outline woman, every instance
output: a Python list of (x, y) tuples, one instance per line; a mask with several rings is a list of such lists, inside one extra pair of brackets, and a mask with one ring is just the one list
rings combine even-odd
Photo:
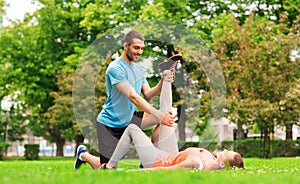
[[(119, 160), (129, 151), (132, 139), (140, 159), (144, 166), (146, 170), (167, 170), (188, 169), (192, 168), (202, 170), (215, 170), (224, 169), (227, 167), (235, 167), (244, 168), (243, 160), (240, 154), (236, 152), (225, 150), (217, 153), (216, 157), (210, 152), (208, 150), (201, 148), (191, 147), (179, 152), (177, 151), (171, 151), (174, 146), (170, 143), (165, 149), (155, 147), (153, 143), (149, 139), (140, 128), (133, 124), (127, 128), (122, 137), (117, 147), (117, 148), (109, 162), (106, 164), (104, 164), (100, 167), (105, 169), (116, 168)], [(161, 129), (165, 128), (168, 129), (172, 129), (170, 126), (161, 125)], [(166, 143), (171, 136), (169, 133), (170, 137), (165, 139)], [(161, 146), (160, 142), (158, 142), (158, 146)], [(161, 130), (160, 133), (164, 133)]]

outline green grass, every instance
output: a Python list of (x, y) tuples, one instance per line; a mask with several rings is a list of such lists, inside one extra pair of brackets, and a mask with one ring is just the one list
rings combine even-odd
[(262, 183), (281, 184), (285, 183), (290, 184), (295, 184), (300, 183), (300, 158), (274, 158), (269, 160), (254, 158), (246, 158), (244, 159), (247, 170), (233, 170), (231, 169), (219, 171), (202, 171), (188, 170), (166, 171), (144, 171), (138, 170), (139, 161), (125, 159), (120, 163), (119, 168), (123, 168), (123, 170), (92, 170), (87, 164), (82, 166), (78, 171), (73, 169), (74, 158), (41, 158), (40, 160), (34, 161), (27, 161), (23, 159), (8, 159), (0, 162), (0, 184), (21, 183), (51, 183), (55, 184), (60, 183), (79, 183), (83, 184), (92, 183), (94, 184), (99, 183), (128, 183), (132, 184), (137, 183), (143, 184), (148, 183), (163, 183), (167, 184), (180, 183), (216, 183), (234, 183), (257, 184)]

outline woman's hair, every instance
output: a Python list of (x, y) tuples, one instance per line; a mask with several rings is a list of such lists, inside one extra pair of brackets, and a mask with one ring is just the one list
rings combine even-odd
[(236, 167), (245, 169), (244, 168), (244, 163), (242, 158), (240, 154), (238, 153), (237, 153), (233, 156), (235, 157), (231, 160), (229, 160), (229, 165), (232, 167)]
[(136, 38), (140, 40), (144, 41), (144, 38), (141, 33), (137, 32), (139, 31), (131, 30), (133, 31), (129, 31), (125, 36), (124, 39), (124, 43), (131, 44), (133, 39)]

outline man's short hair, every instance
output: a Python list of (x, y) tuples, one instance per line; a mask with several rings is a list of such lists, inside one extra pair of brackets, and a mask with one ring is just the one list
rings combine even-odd
[(144, 41), (144, 38), (141, 33), (137, 32), (139, 31), (131, 30), (133, 31), (129, 31), (125, 36), (124, 39), (124, 43), (131, 44), (133, 39), (136, 38), (140, 40)]

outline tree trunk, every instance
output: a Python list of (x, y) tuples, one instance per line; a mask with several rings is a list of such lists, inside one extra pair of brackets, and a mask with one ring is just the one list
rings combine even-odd
[(185, 141), (186, 137), (185, 130), (185, 124), (187, 117), (186, 119), (185, 109), (186, 109), (185, 105), (179, 105), (177, 110), (178, 110), (177, 114), (178, 114), (179, 121), (178, 122), (179, 138), (180, 141)]
[(243, 130), (242, 125), (241, 126), (239, 122), (237, 132), (237, 139), (240, 140), (244, 140), (245, 139), (245, 135)]
[(66, 141), (66, 139), (62, 138), (60, 134), (56, 133), (55, 130), (50, 130), (49, 132), (51, 136), (54, 140), (55, 144), (56, 142), (57, 151), (56, 149), (56, 154), (57, 158), (59, 156), (63, 157), (64, 155), (63, 151), (63, 147)]
[[(187, 117), (185, 113), (186, 107), (186, 105), (184, 101), (182, 104), (178, 105), (177, 109), (178, 121), (178, 132), (179, 140), (185, 142), (186, 137), (185, 132), (186, 123)], [(173, 83), (172, 86), (172, 91), (177, 91), (176, 88), (177, 87), (185, 87), (186, 83), (184, 77), (184, 71), (182, 67), (178, 70), (180, 71), (176, 76), (176, 81), (181, 81), (179, 85), (175, 86), (176, 83)], [(181, 93), (177, 93), (179, 94), (179, 99), (181, 99), (181, 95), (185, 95)], [(177, 53), (177, 51), (174, 52)], [(174, 50), (174, 47), (173, 48)]]
[(293, 134), (292, 130), (293, 124), (288, 124), (284, 127), (286, 127), (286, 140), (292, 140), (293, 138)]
[(75, 141), (76, 145), (76, 150), (75, 148), (74, 156), (76, 156), (76, 151), (78, 147), (82, 142), (83, 144), (84, 138), (85, 137), (81, 134), (77, 136)]
[(61, 156), (62, 158), (64, 156), (63, 147), (65, 143), (65, 140), (64, 139), (60, 139), (62, 140), (55, 141), (57, 147), (56, 154), (57, 157)]
[(270, 158), (270, 144), (269, 131), (268, 127), (264, 127), (264, 157), (266, 158)]

